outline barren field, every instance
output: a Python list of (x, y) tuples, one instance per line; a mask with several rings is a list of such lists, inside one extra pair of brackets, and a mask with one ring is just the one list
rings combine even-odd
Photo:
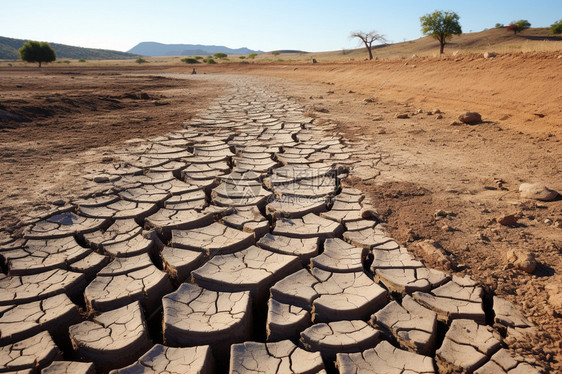
[[(554, 190), (562, 191), (562, 90), (562, 60), (557, 52), (506, 54), (487, 60), (476, 54), (440, 59), (425, 57), (346, 63), (237, 64), (197, 67), (198, 76), (190, 77), (191, 67), (177, 66), (70, 68), (0, 68), (0, 202), (0, 241), (20, 232), (20, 219), (46, 212), (84, 194), (80, 186), (84, 170), (111, 162), (111, 150), (131, 139), (155, 136), (177, 129), (228, 87), (217, 74), (260, 75), (271, 89), (297, 100), (318, 124), (336, 124), (336, 128), (346, 139), (369, 141), (385, 161), (374, 175), (353, 175), (348, 183), (366, 192), (392, 237), (412, 250), (431, 267), (460, 275), (469, 275), (493, 294), (514, 302), (538, 328), (531, 337), (508, 338), (509, 348), (530, 357), (552, 372), (559, 372), (562, 359), (562, 198), (547, 202), (519, 198), (518, 188), (521, 183), (542, 182)], [(532, 253), (536, 258), (538, 266), (532, 275), (514, 267), (507, 254), (514, 249)], [(447, 265), (418, 248), (425, 239), (438, 242), (452, 261)], [(484, 122), (472, 126), (455, 122), (463, 111), (479, 111)], [(511, 226), (500, 225), (501, 217), (513, 214), (518, 221)]]
[(0, 166), (2, 177), (0, 184), (0, 197), (3, 202), (0, 208), (0, 233), (12, 232), (20, 218), (32, 213), (39, 214), (54, 205), (64, 205), (82, 189), (80, 177), (88, 166), (102, 163), (104, 149), (110, 150), (130, 139), (157, 136), (177, 128), (200, 110), (205, 108), (211, 99), (219, 95), (223, 86), (208, 81), (203, 85), (195, 82), (161, 77), (162, 68), (145, 68), (141, 70), (128, 67), (112, 68), (80, 68), (62, 69), (52, 68), (3, 69), (0, 90)]

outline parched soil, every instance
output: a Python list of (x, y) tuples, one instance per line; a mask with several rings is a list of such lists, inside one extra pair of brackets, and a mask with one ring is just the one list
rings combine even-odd
[[(560, 371), (562, 359), (562, 306), (559, 301), (562, 290), (562, 199), (546, 202), (520, 199), (518, 189), (520, 183), (542, 181), (554, 190), (562, 191), (562, 173), (560, 159), (562, 153), (561, 60), (553, 53), (526, 56), (506, 55), (490, 61), (476, 56), (443, 59), (419, 58), (348, 64), (221, 65), (217, 67), (198, 67), (198, 71), (210, 74), (222, 72), (265, 76), (273, 88), (298, 100), (319, 123), (336, 123), (341, 134), (352, 140), (362, 139), (372, 141), (387, 162), (380, 166), (380, 175), (374, 179), (352, 178), (350, 183), (364, 190), (371, 198), (392, 237), (412, 250), (424, 239), (436, 240), (455, 262), (454, 274), (468, 274), (492, 292), (517, 304), (538, 327), (536, 335), (509, 344), (518, 352), (533, 356), (551, 372)], [(132, 138), (154, 136), (176, 128), (209, 103), (224, 87), (213, 81), (177, 79), (157, 77), (164, 69), (137, 71), (124, 67), (93, 70), (75, 69), (5, 70), (0, 85), (0, 164), (3, 178), (0, 182), (0, 229), (10, 233), (18, 219), (40, 206), (47, 207), (69, 198), (85, 164), (103, 162), (103, 151)], [(509, 249), (522, 249), (534, 254), (539, 264), (534, 273), (528, 274), (513, 267), (505, 257)], [(459, 113), (468, 110), (479, 111), (485, 122), (472, 126), (454, 123)], [(514, 213), (519, 219), (515, 226), (502, 226), (497, 218)], [(166, 68), (165, 72), (190, 72), (191, 68)], [(440, 268), (440, 264), (425, 256), (428, 266)], [(6, 114), (22, 118), (6, 120)], [(397, 119), (396, 114), (407, 114), (407, 118)]]
[(0, 184), (0, 233), (13, 230), (21, 217), (34, 212), (39, 213), (54, 203), (63, 204), (78, 193), (81, 182), (80, 177), (88, 165), (102, 162), (104, 149), (109, 149), (129, 139), (156, 136), (179, 128), (199, 110), (206, 108), (210, 100), (220, 94), (222, 87), (219, 83), (179, 80), (159, 76), (161, 68), (102, 68), (98, 69), (72, 68), (61, 69), (49, 68), (3, 69), (0, 85), (0, 169), (2, 173)]
[[(347, 66), (340, 64), (264, 67), (245, 65), (234, 70), (238, 73), (283, 77), (278, 85), (285, 94), (293, 96), (309, 108), (308, 114), (321, 122), (335, 123), (346, 138), (372, 141), (391, 165), (381, 167), (381, 174), (373, 180), (352, 179), (352, 184), (366, 192), (373, 200), (392, 237), (414, 251), (422, 240), (437, 241), (456, 263), (455, 274), (470, 276), (485, 286), (491, 293), (505, 298), (520, 306), (538, 327), (537, 335), (510, 343), (517, 352), (531, 354), (554, 372), (560, 371), (562, 359), (562, 307), (560, 297), (562, 290), (562, 198), (549, 202), (520, 199), (518, 189), (521, 183), (545, 182), (552, 189), (562, 192), (562, 111), (559, 88), (561, 59), (556, 58), (557, 54), (542, 54), (518, 59), (514, 55), (495, 61), (474, 57), (440, 60), (420, 59), (416, 62), (383, 61)], [(507, 260), (507, 252), (514, 249), (528, 251), (536, 256), (538, 267), (531, 275), (516, 268)], [(473, 126), (458, 123), (457, 116), (467, 110), (480, 112), (484, 122)], [(500, 217), (511, 214), (519, 218), (515, 226), (503, 226), (497, 222)], [(438, 262), (418, 252), (430, 267), (443, 268)], [(408, 118), (395, 118), (400, 114), (406, 114)], [(516, 90), (524, 88), (525, 94)]]

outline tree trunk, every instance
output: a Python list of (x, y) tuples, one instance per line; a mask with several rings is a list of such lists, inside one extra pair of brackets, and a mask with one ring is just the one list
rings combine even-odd
[(445, 44), (444, 42), (440, 42), (440, 54), (443, 54), (444, 52), (444, 48)]
[(372, 50), (371, 52), (371, 47), (367, 40), (363, 40), (364, 43), (369, 55), (369, 60), (372, 60), (373, 59)]
[(41, 68), (41, 66), (42, 62), (40, 61), (38, 62), (39, 66), (37, 67)]

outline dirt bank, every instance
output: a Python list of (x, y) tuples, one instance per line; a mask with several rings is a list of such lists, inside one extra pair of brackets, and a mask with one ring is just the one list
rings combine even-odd
[(374, 98), (385, 101), (394, 101), (427, 108), (438, 107), (447, 112), (479, 111), (485, 121), (498, 121), (502, 126), (529, 133), (553, 132), (562, 135), (562, 93), (560, 86), (562, 79), (562, 53), (501, 54), (494, 58), (484, 59), (481, 54), (452, 56), (442, 58), (422, 57), (395, 59), (384, 59), (375, 61), (339, 63), (235, 64), (201, 67), (201, 71), (223, 71), (274, 77), (304, 82), (331, 84), (331, 90), (352, 91), (356, 93), (346, 97), (355, 99)]

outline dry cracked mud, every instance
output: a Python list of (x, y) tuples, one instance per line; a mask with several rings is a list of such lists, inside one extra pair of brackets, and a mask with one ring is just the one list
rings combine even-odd
[(491, 297), (477, 282), (430, 268), (388, 236), (375, 208), (359, 189), (351, 188), (345, 180), (356, 172), (377, 179), (379, 161), (390, 156), (367, 151), (364, 142), (348, 140), (336, 132), (336, 126), (304, 116), (303, 107), (270, 89), (260, 79), (220, 76), (231, 85), (224, 95), (179, 130), (146, 139), (134, 139), (112, 154), (112, 162), (87, 175), (89, 195), (29, 222), (21, 236), (1, 241), (0, 258), (4, 272), (0, 277), (0, 372), (23, 370), (63, 373), (74, 372), (133, 372), (328, 373), (425, 373), (457, 371), (483, 373), (540, 372), (533, 360), (509, 355), (503, 336), (531, 333), (534, 326), (508, 301)]

